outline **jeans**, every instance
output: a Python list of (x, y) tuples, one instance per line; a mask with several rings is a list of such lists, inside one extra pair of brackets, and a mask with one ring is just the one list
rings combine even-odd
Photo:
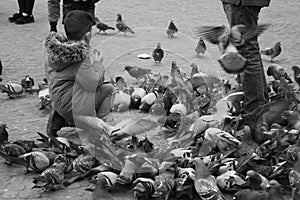
[[(63, 12), (63, 16), (62, 23), (64, 19), (69, 12), (75, 10), (82, 10), (88, 12), (94, 16), (95, 14), (95, 2), (98, 2), (96, 1), (78, 2), (74, 2), (73, 0), (71, 1), (63, 1), (63, 9), (62, 14)], [(59, 20), (60, 16), (60, 4), (61, 0), (48, 0), (48, 16), (49, 22), (56, 22)]]
[[(245, 96), (244, 105), (244, 114), (248, 114), (260, 106), (263, 105), (269, 101), (268, 94), (268, 89), (265, 75), (260, 53), (259, 45), (256, 36), (246, 42), (238, 48), (239, 53), (246, 58), (248, 62), (246, 67), (244, 71), (240, 75)], [(253, 26), (257, 25), (259, 14), (261, 7), (255, 6), (247, 6), (235, 5), (223, 2), (223, 7), (228, 21), (231, 27), (238, 24), (250, 25)]]

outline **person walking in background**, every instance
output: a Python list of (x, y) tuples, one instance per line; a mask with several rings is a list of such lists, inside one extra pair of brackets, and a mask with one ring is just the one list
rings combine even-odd
[(14, 15), (8, 18), (9, 21), (14, 23), (17, 24), (23, 24), (32, 23), (34, 22), (34, 18), (32, 14), (33, 9), (35, 1), (36, 0), (18, 0), (19, 12), (14, 14)]
[[(81, 10), (85, 11), (89, 13), (94, 17), (95, 15), (95, 4), (100, 0), (63, 0), (63, 4), (62, 6), (63, 10), (62, 12), (63, 14), (62, 23), (64, 23), (65, 16), (71, 11), (76, 10)], [(60, 17), (60, 4), (61, 0), (48, 0), (48, 17), (50, 25), (50, 31), (58, 32), (57, 31), (57, 23)]]
[[(268, 89), (262, 61), (258, 42), (257, 37), (252, 38), (252, 39), (245, 41), (245, 43), (238, 48), (239, 53), (247, 59), (248, 63), (244, 71), (240, 74), (239, 74), (245, 95), (244, 108), (244, 114), (248, 114), (250, 113), (260, 106), (263, 105), (269, 101), (268, 94)], [(270, 0), (221, 0), (223, 5), (224, 12), (231, 27), (238, 24), (242, 24), (248, 26), (257, 26), (258, 22), (259, 14), (262, 7), (266, 7), (270, 5)]]

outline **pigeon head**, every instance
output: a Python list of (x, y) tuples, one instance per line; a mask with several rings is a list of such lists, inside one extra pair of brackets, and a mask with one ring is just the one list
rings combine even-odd
[(277, 46), (281, 46), (281, 42), (278, 42), (274, 45)]
[(267, 70), (267, 74), (268, 76), (272, 76), (274, 72), (275, 68), (275, 67), (276, 66), (273, 65), (269, 66)]
[(161, 45), (158, 41), (157, 45), (157, 49), (160, 49), (161, 47)]
[(117, 16), (117, 21), (122, 21), (122, 17), (121, 14), (118, 13)]
[(252, 177), (256, 175), (257, 174), (254, 170), (251, 170), (247, 171), (246, 175), (246, 179), (249, 179), (247, 178)]
[(100, 22), (99, 18), (97, 17), (94, 18), (94, 19), (96, 23)]
[(292, 66), (292, 70), (295, 72), (300, 72), (300, 68), (297, 66)]
[(128, 71), (132, 69), (134, 68), (130, 66), (125, 66), (124, 68), (124, 72), (125, 70)]
[(195, 165), (196, 172), (196, 176), (204, 177), (209, 176), (210, 176), (210, 172), (208, 168), (207, 168), (205, 164), (200, 158), (201, 157), (197, 157), (193, 159), (193, 161)]
[(8, 124), (3, 123), (1, 124), (0, 122), (0, 128), (8, 128), (7, 125)]
[(190, 67), (195, 68), (197, 68), (197, 64), (196, 63), (192, 63)]
[(273, 188), (280, 188), (280, 184), (275, 180), (271, 180), (269, 183), (269, 186)]
[(121, 76), (116, 76), (115, 78), (115, 82), (124, 81), (125, 81), (123, 77)]

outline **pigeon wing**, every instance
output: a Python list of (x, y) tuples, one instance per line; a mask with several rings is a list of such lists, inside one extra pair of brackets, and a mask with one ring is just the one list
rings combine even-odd
[(250, 39), (263, 33), (266, 29), (270, 27), (271, 24), (259, 24), (261, 25), (253, 26), (237, 25), (238, 30), (242, 33), (243, 37), (244, 40), (246, 41)]
[(198, 27), (196, 28), (196, 32), (198, 36), (203, 37), (208, 41), (213, 44), (219, 44), (219, 38), (225, 33), (227, 29), (225, 25), (220, 25), (222, 26), (204, 26)]

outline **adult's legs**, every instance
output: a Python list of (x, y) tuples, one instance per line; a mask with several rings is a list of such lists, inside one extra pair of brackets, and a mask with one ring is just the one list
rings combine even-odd
[(57, 21), (59, 20), (60, 16), (60, 0), (48, 0), (48, 18), (50, 26), (50, 31), (54, 31), (57, 32)]
[[(263, 66), (259, 50), (259, 45), (256, 37), (250, 40), (246, 41), (242, 46), (238, 47), (239, 53), (247, 59), (248, 63), (245, 69), (241, 75), (242, 84), (245, 94), (244, 109), (244, 113), (248, 114), (260, 106), (268, 102), (268, 93), (265, 75)], [(223, 7), (228, 21), (231, 27), (238, 24), (250, 25), (253, 26), (257, 25), (259, 14), (261, 7), (253, 6), (244, 6), (244, 7), (226, 3), (223, 3)]]
[(21, 9), (22, 13), (22, 14), (19, 18), (14, 21), (16, 24), (20, 24), (33, 23), (34, 21), (34, 19), (32, 13), (35, 1), (36, 0), (19, 0), (22, 5), (20, 9)]
[(18, 0), (19, 9), (19, 13), (23, 13), (25, 10), (25, 8), (26, 0)]
[(25, 4), (24, 13), (25, 13), (30, 16), (32, 15), (32, 13), (34, 6), (35, 0), (24, 0), (26, 1)]
[(8, 18), (9, 22), (14, 22), (19, 18), (21, 17), (23, 12), (24, 12), (25, 6), (25, 0), (18, 0), (18, 2), (17, 0), (19, 9), (18, 13), (12, 14), (14, 15)]

